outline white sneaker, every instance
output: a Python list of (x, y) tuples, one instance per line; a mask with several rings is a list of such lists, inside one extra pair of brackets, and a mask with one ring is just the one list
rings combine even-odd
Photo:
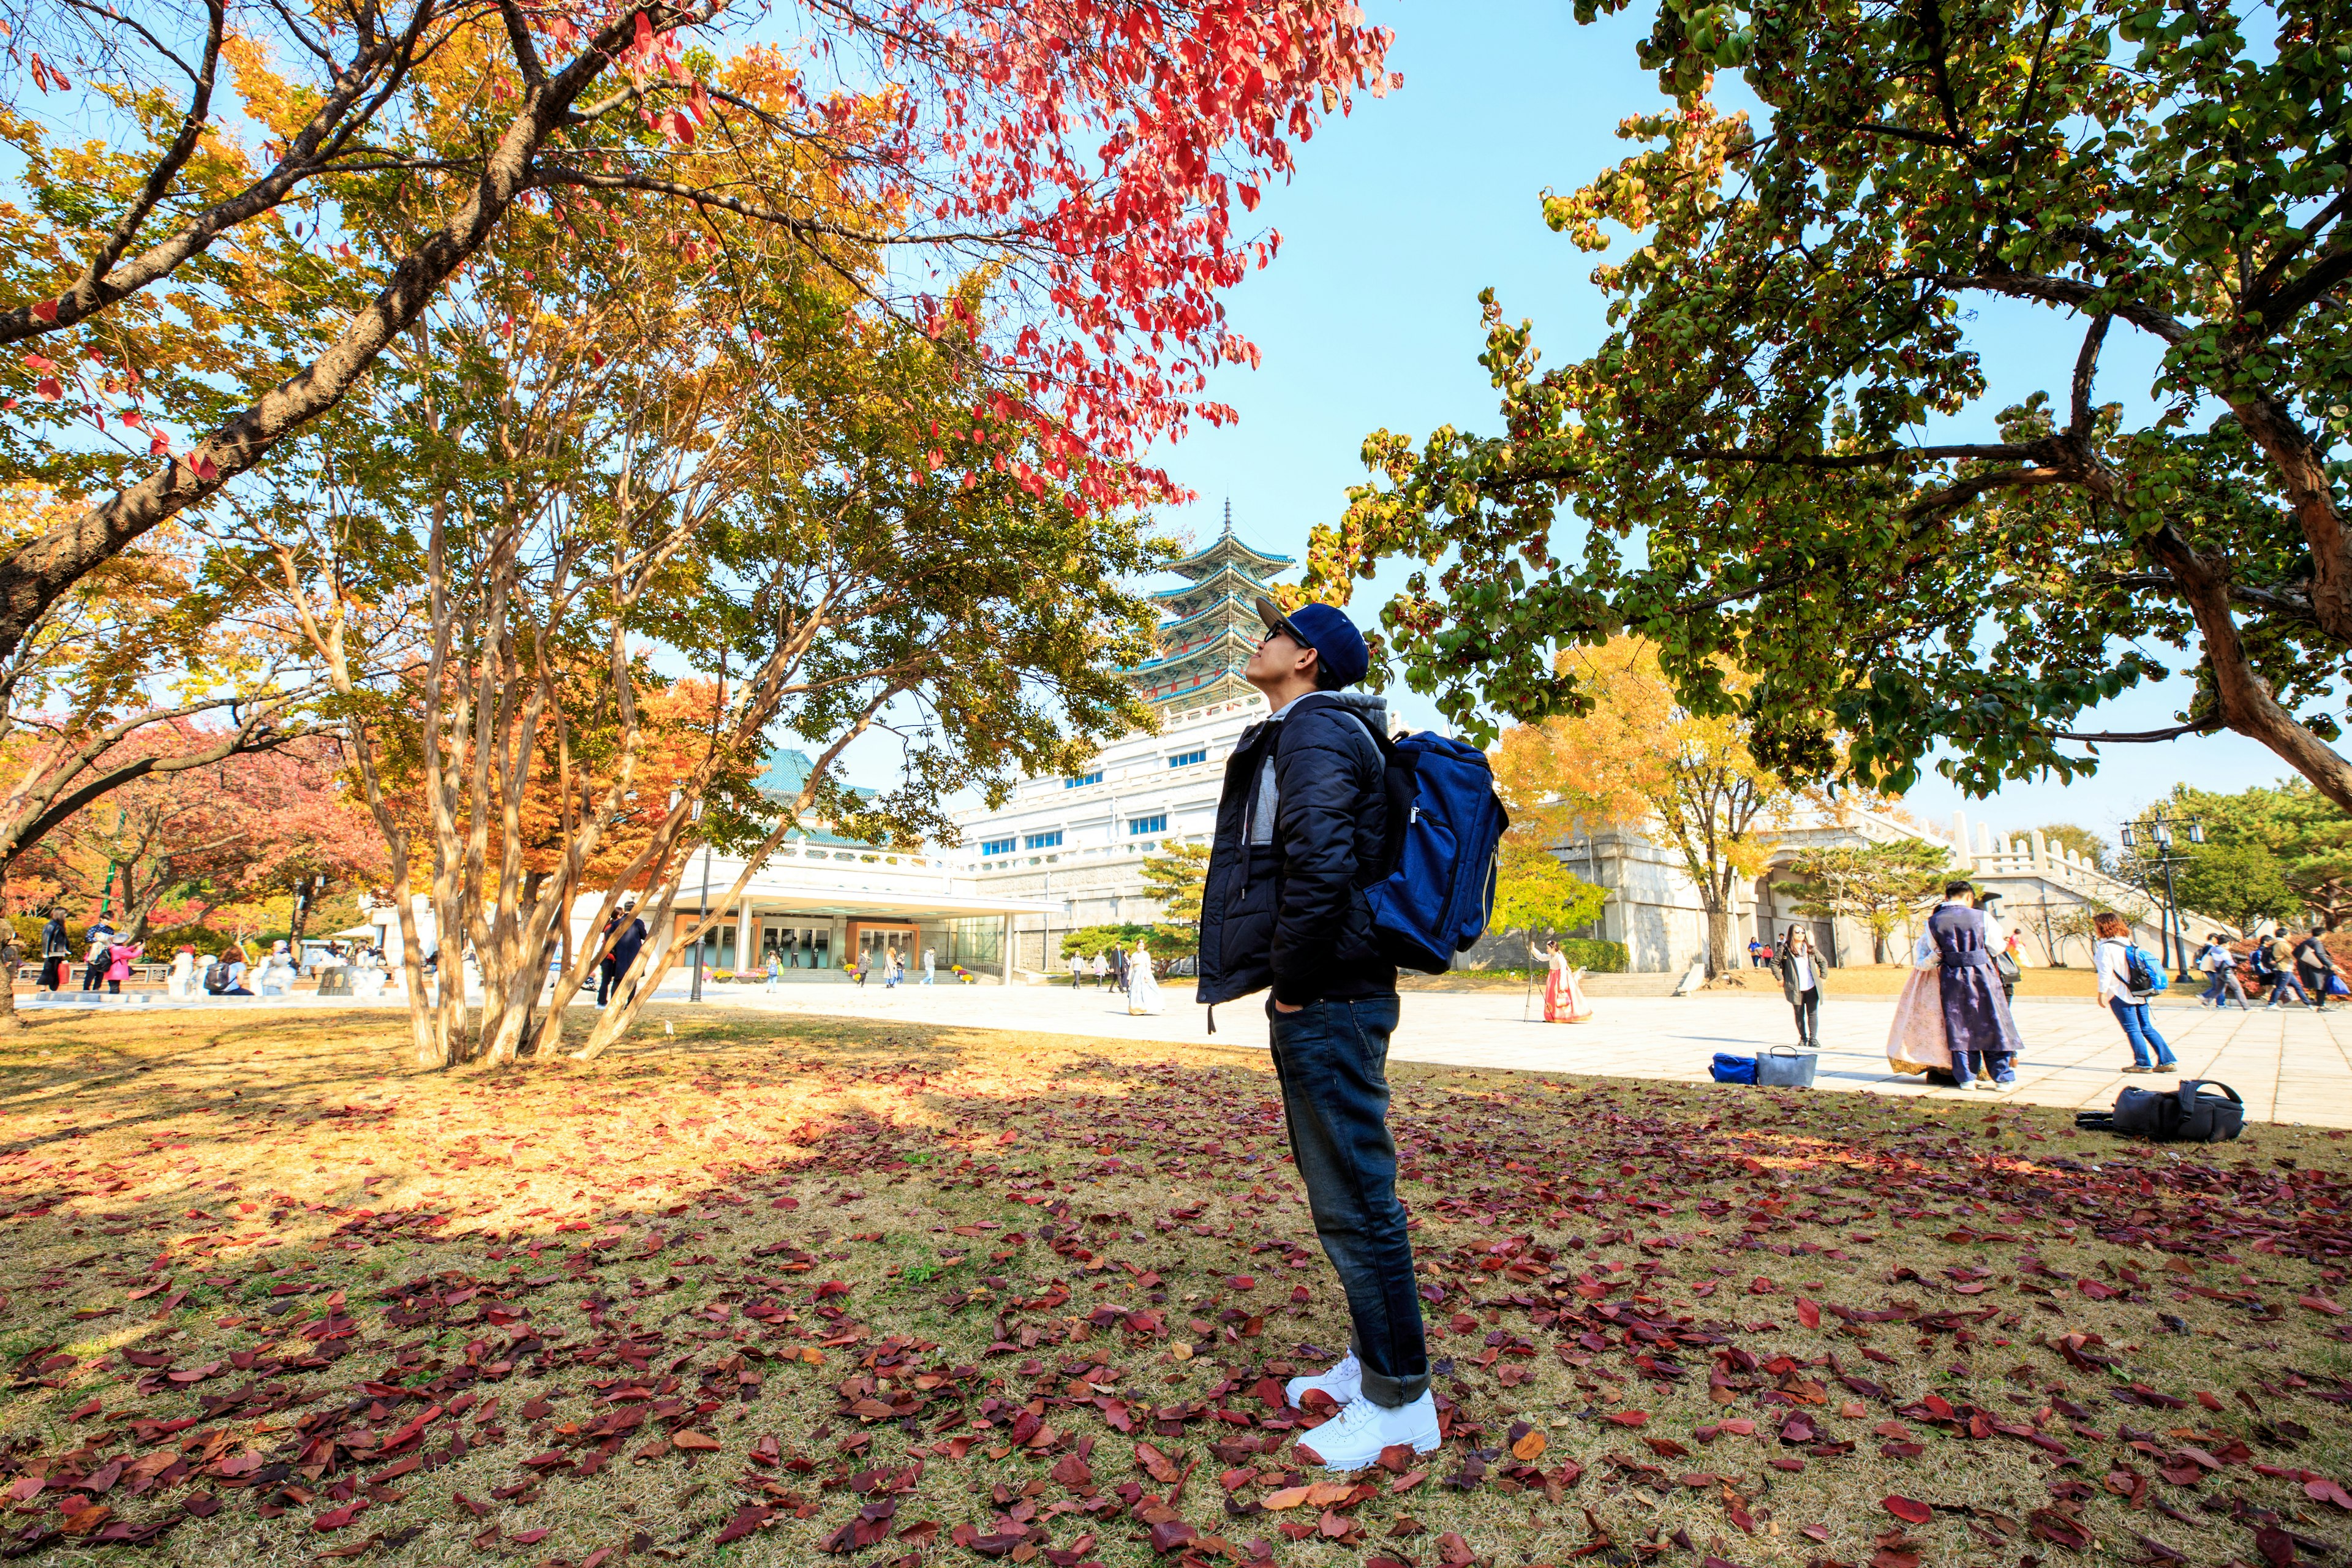
[(1360, 1363), (1351, 1349), (1339, 1362), (1323, 1373), (1291, 1379), (1284, 1387), (1287, 1403), (1293, 1409), (1304, 1409), (1303, 1399), (1307, 1393), (1319, 1391), (1328, 1395), (1336, 1405), (1344, 1407), (1361, 1399)]
[(1436, 1451), (1441, 1442), (1437, 1413), (1433, 1395), (1426, 1392), (1415, 1401), (1400, 1407), (1385, 1407), (1361, 1397), (1346, 1405), (1339, 1415), (1315, 1428), (1293, 1450), (1303, 1457), (1311, 1454), (1332, 1471), (1350, 1472), (1375, 1463), (1385, 1447), (1405, 1444), (1420, 1454)]

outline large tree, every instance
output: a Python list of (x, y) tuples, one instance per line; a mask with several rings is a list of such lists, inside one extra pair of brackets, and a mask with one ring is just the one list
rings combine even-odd
[(1520, 931), (1531, 944), (1536, 934), (1558, 935), (1586, 928), (1601, 917), (1609, 889), (1579, 878), (1548, 846), (1519, 836), (1516, 820), (1497, 848), (1494, 908), (1489, 925), (1496, 931)]
[[(1021, 387), (969, 325), (928, 331), (866, 310), (866, 292), (750, 218), (723, 215), (709, 247), (646, 246), (632, 228), (574, 242), (551, 218), (514, 224), (372, 374), (359, 397), (309, 435), (313, 462), (267, 475), (268, 495), (223, 531), (215, 573), (224, 590), (274, 591), (292, 638), (329, 671), (362, 787), (387, 845), (418, 1058), (425, 1065), (551, 1052), (567, 1005), (613, 939), (565, 950), (561, 931), (580, 907), (595, 931), (631, 897), (654, 936), (586, 1046), (593, 1055), (626, 1029), (697, 926), (671, 919), (694, 850), (706, 843), (742, 853), (746, 869), (709, 903), (724, 911), (785, 834), (818, 820), (852, 837), (910, 846), (953, 832), (943, 801), (965, 787), (1000, 794), (1016, 773), (1055, 771), (1145, 716), (1114, 667), (1141, 656), (1152, 616), (1118, 584), (1166, 558), (1134, 510), (1087, 505), (1052, 442), (1019, 439)], [(902, 785), (867, 796), (845, 788), (837, 760), (862, 734), (897, 725), (907, 745)], [(751, 787), (772, 745), (789, 736), (815, 755), (791, 799), (768, 800)], [(438, 990), (425, 984), (415, 894), (427, 900), (444, 954)], [(455, 980), (457, 951), (472, 953), (482, 991), (478, 1017)], [(959, 302), (976, 319), (992, 300), (977, 279), (960, 285)], [(718, 267), (741, 269), (730, 289), (705, 287)]]
[(1948, 874), (1948, 851), (1942, 846), (1917, 837), (1853, 847), (1828, 847), (1801, 850), (1790, 864), (1790, 880), (1775, 886), (1794, 897), (1798, 912), (1831, 918), (1848, 917), (1860, 921), (1872, 936), (1874, 963), (1886, 963), (1886, 940), (1932, 902)]
[(2146, 858), (2152, 837), (2146, 819), (2159, 811), (2168, 818), (2200, 824), (2205, 842), (2193, 844), (2179, 833), (2168, 852), (2188, 862), (2175, 868), (2174, 885), (2184, 906), (2243, 925), (2257, 920), (2291, 920), (2306, 910), (2333, 930), (2352, 911), (2352, 817), (2301, 778), (2226, 794), (2179, 784), (2141, 817), (2137, 851), (2126, 857), (2122, 871), (2141, 886), (2161, 891), (2161, 874)]
[[(622, 231), (663, 249), (717, 252), (721, 219), (740, 218), (838, 273), (902, 323), (976, 335), (997, 371), (997, 458), (1070, 478), (1071, 501), (1099, 509), (1171, 492), (1165, 478), (1132, 461), (1154, 439), (1228, 411), (1200, 397), (1209, 365), (1255, 352), (1225, 327), (1219, 298), (1276, 244), (1234, 229), (1326, 111), (1392, 82), (1380, 64), (1389, 38), (1346, 0), (1252, 0), (1252, 4), (1096, 4), (1091, 0), (820, 0), (791, 11), (797, 30), (721, 60), (730, 1), (519, 5), (512, 0), (325, 0), (318, 5), (230, 8), (221, 0), (168, 0), (127, 8), (79, 3), (11, 7), (10, 59), (26, 64), (37, 96), (12, 71), (1, 125), (33, 200), (0, 210), (0, 342), (25, 346), (0, 376), (16, 415), (5, 439), (18, 468), (93, 499), (42, 531), (0, 545), (0, 661), (75, 583), (173, 516), (208, 502), (344, 400), (520, 211), (551, 216), (570, 235)], [(975, 267), (995, 279), (985, 320), (954, 285)], [(737, 155), (782, 140), (801, 150), (793, 161)], [(869, 265), (877, 246), (905, 253), (887, 272)], [(736, 280), (720, 258), (708, 287), (722, 293)]]
[[(1395, 553), (1430, 561), (1385, 616), (1412, 678), (1463, 724), (1570, 707), (1577, 676), (1550, 653), (1630, 628), (1650, 638), (1685, 702), (1748, 717), (1759, 755), (1778, 769), (1906, 790), (1931, 747), (1949, 748), (1937, 765), (1968, 790), (2096, 766), (2096, 746), (2229, 729), (2261, 741), (2336, 804), (2352, 807), (2352, 763), (2334, 749), (2344, 698), (2336, 677), (2352, 640), (2352, 540), (2339, 466), (2352, 387), (2352, 341), (2341, 325), (2352, 268), (2352, 94), (2346, 94), (2341, 11), (2305, 0), (2257, 8), (2088, 0), (1764, 5), (1662, 0), (1642, 54), (1671, 101), (1620, 129), (1641, 151), (1578, 190), (1544, 197), (1547, 219), (1581, 249), (1633, 248), (1595, 271), (1610, 331), (1589, 358), (1539, 369), (1533, 331), (1486, 295), (1486, 366), (1502, 400), (1491, 434), (1444, 426), (1421, 443), (1383, 430), (1364, 445), (1373, 479), (1313, 547), (1325, 592)], [(1982, 358), (1972, 320), (1995, 308), (2034, 311), (2037, 335), (2066, 333), (2073, 372), (2040, 385)], [(2194, 676), (2194, 693), (2173, 724), (2118, 734), (2084, 729), (2088, 708), (2174, 669)], [(2127, 335), (2161, 356), (2143, 413), (2121, 405), (2108, 350)], [(1768, 120), (1721, 110), (1708, 95), (1713, 71), (1737, 68)], [(1727, 656), (1759, 678), (1736, 693), (1715, 672)], [(1579, 0), (1584, 20), (1622, 0)]]
[[(1767, 834), (1796, 801), (1791, 790), (1751, 754), (1746, 726), (1734, 719), (1695, 711), (1676, 700), (1654, 647), (1639, 639), (1621, 638), (1601, 647), (1562, 653), (1565, 678), (1574, 682), (1583, 710), (1504, 731), (1493, 753), (1498, 792), (1537, 845), (1555, 843), (1568, 822), (1629, 827), (1654, 837), (1675, 855), (1703, 906), (1709, 973), (1732, 968), (1732, 921), (1737, 889), (1761, 871), (1770, 854)], [(1718, 672), (1735, 691), (1746, 678)], [(1535, 825), (1549, 819), (1558, 826), (1549, 833)]]
[[(339, 778), (335, 748), (324, 736), (306, 736), (264, 751), (231, 753), (192, 767), (176, 767), (137, 776), (68, 818), (19, 866), (55, 886), (65, 908), (84, 914), (108, 903), (116, 927), (133, 941), (144, 939), (161, 905), (177, 903), (181, 921), (201, 924), (221, 905), (289, 893), (295, 881), (324, 877), (336, 883), (382, 874), (383, 851), (357, 802)], [(171, 760), (215, 752), (218, 736), (185, 721), (155, 727), (138, 742)]]

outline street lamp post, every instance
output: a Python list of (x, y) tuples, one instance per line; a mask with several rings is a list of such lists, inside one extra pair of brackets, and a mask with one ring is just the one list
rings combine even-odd
[[(2189, 845), (2201, 846), (2206, 840), (2201, 820), (2191, 818), (2171, 818), (2158, 816), (2146, 818), (2139, 825), (2158, 854), (2147, 863), (2163, 868), (2168, 935), (2172, 950), (2169, 957), (2179, 980), (2185, 983), (2190, 978), (2185, 936), (2174, 886), (2173, 867), (2188, 862), (2189, 857), (2173, 855), (2176, 828), (2185, 829)], [(2118, 835), (2125, 849), (2138, 847), (2135, 825), (2126, 824)]]
[[(690, 989), (690, 1001), (698, 1003), (702, 999), (702, 994), (707, 932), (709, 888), (711, 867), (711, 848), (706, 842), (704, 848), (701, 886), (695, 943), (695, 963)], [(698, 821), (699, 806), (698, 802), (696, 816)]]

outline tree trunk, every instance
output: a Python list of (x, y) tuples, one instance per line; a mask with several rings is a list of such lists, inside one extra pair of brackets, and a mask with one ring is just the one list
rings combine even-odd
[(1708, 897), (1706, 907), (1708, 943), (1708, 968), (1710, 978), (1727, 973), (1731, 942), (1731, 917), (1727, 900), (1717, 894)]
[[(2352, 766), (2278, 701), (2269, 684), (2257, 673), (2233, 616), (2227, 565), (2200, 552), (2168, 526), (2147, 537), (2147, 553), (2177, 581), (2201, 637), (2217, 714), (2222, 725), (2265, 745), (2293, 767), (2337, 806), (2352, 812)], [(2321, 607), (2321, 583), (2314, 581), (2314, 611)]]

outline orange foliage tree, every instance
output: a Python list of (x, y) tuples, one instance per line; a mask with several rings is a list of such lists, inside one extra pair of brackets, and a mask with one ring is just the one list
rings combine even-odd
[[(1583, 711), (1505, 730), (1494, 752), (1497, 784), (1517, 819), (1534, 824), (1580, 818), (1589, 825), (1622, 826), (1658, 839), (1674, 850), (1705, 912), (1708, 972), (1720, 973), (1730, 966), (1735, 889), (1761, 872), (1769, 858), (1769, 829), (1783, 818), (1799, 795), (1750, 754), (1743, 722), (1735, 716), (1696, 713), (1682, 704), (1648, 643), (1623, 636), (1599, 647), (1559, 653), (1562, 674), (1572, 676)], [(1727, 668), (1721, 681), (1735, 691), (1746, 678)]]

